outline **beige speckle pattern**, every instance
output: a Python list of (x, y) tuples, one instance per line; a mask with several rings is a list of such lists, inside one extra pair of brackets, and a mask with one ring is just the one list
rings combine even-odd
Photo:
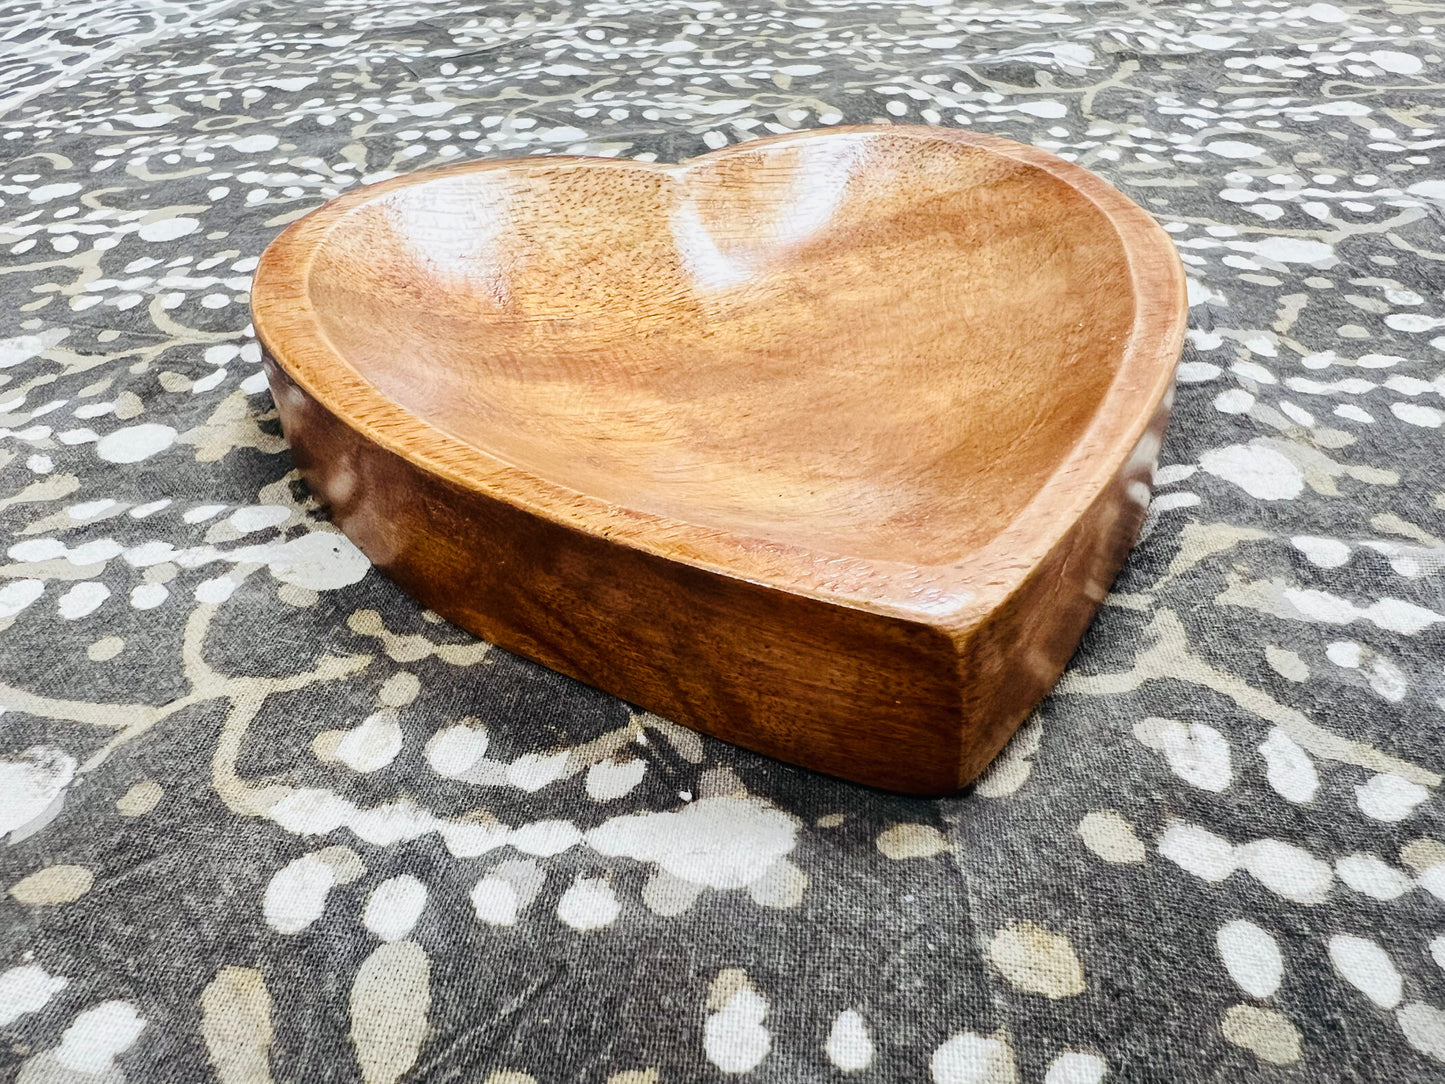
[(269, 1049), (273, 1040), (272, 1001), (260, 971), (250, 968), (229, 966), (222, 969), (200, 995), (201, 1033), (205, 1041), (212, 1067), (220, 1084), (271, 1084)]
[(988, 956), (993, 965), (1017, 989), (1055, 999), (1075, 996), (1084, 993), (1086, 986), (1083, 966), (1067, 936), (1046, 930), (1029, 921), (1018, 921), (996, 932), (989, 943)]
[(332, 869), (336, 883), (345, 884), (357, 880), (366, 869), (355, 851), (343, 844), (318, 850), (312, 857), (327, 865)]
[(125, 642), (120, 636), (106, 636), (92, 643), (86, 650), (87, 657), (94, 662), (107, 662), (119, 656), (125, 647)]
[(58, 905), (74, 902), (90, 890), (94, 882), (94, 873), (83, 866), (65, 864), (46, 867), (31, 874), (11, 886), (9, 893), (18, 902), (31, 906)]
[(1095, 810), (1086, 814), (1079, 824), (1078, 833), (1087, 847), (1096, 855), (1108, 862), (1118, 864), (1142, 863), (1146, 857), (1146, 849), (1127, 820), (1115, 810)]
[(1276, 1065), (1286, 1065), (1298, 1061), (1301, 1055), (1301, 1035), (1297, 1027), (1276, 1010), (1248, 1004), (1236, 1004), (1225, 1013), (1221, 1026), (1221, 1032), (1228, 1041), (1249, 1051), (1261, 1060)]
[(932, 857), (948, 849), (948, 841), (939, 829), (930, 825), (911, 823), (892, 825), (878, 836), (876, 842), (877, 849), (888, 858), (898, 860)]
[(382, 943), (360, 966), (350, 992), (351, 1039), (365, 1084), (394, 1084), (414, 1063), (427, 1030), (431, 998), (429, 958), (422, 948), (412, 941)]
[(153, 810), (160, 802), (164, 794), (163, 788), (152, 780), (145, 780), (131, 786), (116, 802), (116, 807), (121, 816), (131, 818), (143, 816)]
[(1421, 837), (1409, 841), (1401, 847), (1400, 854), (1401, 862), (1419, 872), (1445, 863), (1445, 843), (1430, 837)]
[(381, 702), (389, 706), (399, 708), (409, 704), (417, 696), (420, 686), (418, 679), (411, 672), (401, 671), (388, 678), (380, 692)]

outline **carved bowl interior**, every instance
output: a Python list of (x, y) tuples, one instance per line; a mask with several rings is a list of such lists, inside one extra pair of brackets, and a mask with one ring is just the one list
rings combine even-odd
[(900, 790), (947, 791), (977, 774), (1057, 677), (1136, 536), (1167, 412), (1187, 311), (1182, 270), (1168, 237), (1140, 208), (1091, 173), (1037, 149), (957, 130), (877, 127), (802, 133), (740, 145), (677, 165), (568, 156), (477, 162), (392, 179), (350, 192), (291, 226), (264, 254), (251, 300), (278, 407), (304, 477), (341, 525), (381, 568), (434, 609), (494, 641), (675, 719), (785, 759)]
[(882, 134), (824, 137), (703, 158), (677, 168), (610, 160), (544, 160), (529, 168), (481, 169), (409, 185), (355, 207), (316, 249), (306, 286), (320, 327), (346, 362), (396, 404), (451, 436), (540, 478), (629, 509), (732, 534), (849, 557), (924, 565), (949, 564), (994, 537), (1040, 489), (1094, 417), (1120, 365), (1135, 315), (1128, 252), (1102, 211), (1066, 180), (981, 148)]

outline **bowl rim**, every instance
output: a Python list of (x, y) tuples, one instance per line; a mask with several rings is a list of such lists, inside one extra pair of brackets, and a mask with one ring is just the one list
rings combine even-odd
[[(578, 155), (541, 155), (468, 161), (406, 173), (350, 190), (293, 222), (264, 249), (255, 272), (250, 301), (254, 331), (266, 354), (316, 403), (363, 438), (452, 485), (501, 501), (564, 527), (709, 572), (868, 611), (961, 631), (1005, 601), (1067, 536), (1076, 523), (1131, 464), (1152, 466), (1158, 451), (1156, 419), (1170, 408), (1188, 314), (1185, 272), (1173, 242), (1153, 217), (1097, 174), (1035, 146), (957, 128), (883, 124), (818, 128), (749, 140), (674, 163)], [(684, 173), (692, 164), (815, 140), (886, 136), (961, 143), (1047, 172), (1089, 200), (1114, 228), (1129, 267), (1135, 305), (1134, 319), (1113, 378), (1081, 435), (1018, 513), (989, 541), (948, 563), (926, 566), (826, 552), (624, 507), (547, 479), (442, 429), (389, 398), (356, 369), (330, 341), (312, 304), (308, 285), (312, 262), (331, 229), (362, 207), (406, 187), (477, 172), (548, 168), (564, 164)]]

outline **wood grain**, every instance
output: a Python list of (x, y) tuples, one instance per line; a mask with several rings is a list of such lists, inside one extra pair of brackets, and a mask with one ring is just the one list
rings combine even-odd
[(264, 252), (251, 300), (279, 413), (304, 478), (338, 523), (380, 568), (435, 611), (494, 642), (688, 725), (791, 762), (869, 784), (918, 793), (947, 793), (977, 776), (1059, 675), (1138, 533), (1167, 413), (1187, 313), (1182, 269), (1168, 237), (1144, 212), (1096, 176), (1034, 148), (951, 129), (840, 128), (759, 140), (674, 166), (568, 156), (477, 162), (397, 178), (351, 192), (293, 225)]

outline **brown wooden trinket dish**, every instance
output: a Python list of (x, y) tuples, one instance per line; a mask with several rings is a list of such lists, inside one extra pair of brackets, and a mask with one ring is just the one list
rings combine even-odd
[(1187, 313), (1182, 267), (1166, 234), (1138, 207), (1095, 175), (1033, 147), (945, 128), (859, 127), (793, 134), (741, 144), (676, 166), (571, 156), (476, 162), (390, 179), (346, 194), (290, 226), (263, 254), (251, 304), (279, 414), (304, 481), (377, 567), (435, 612), (497, 644), (682, 723), (783, 760), (872, 785), (916, 793), (948, 793), (976, 778), (1060, 674), (1139, 531), (1170, 401)]

